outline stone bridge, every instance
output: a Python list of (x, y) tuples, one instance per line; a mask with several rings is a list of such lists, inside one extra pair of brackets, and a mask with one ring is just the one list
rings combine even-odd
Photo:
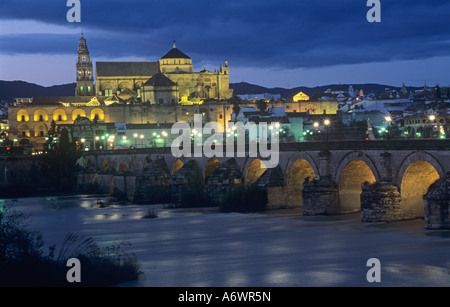
[[(398, 140), (394, 141), (344, 141), (289, 143), (280, 143), (279, 164), (276, 168), (265, 169), (264, 158), (254, 157), (175, 158), (171, 153), (170, 148), (152, 148), (128, 150), (94, 151), (84, 153), (78, 162), (83, 170), (78, 176), (78, 185), (82, 187), (94, 184), (99, 186), (106, 192), (118, 191), (127, 195), (128, 199), (140, 203), (152, 203), (165, 201), (182, 202), (185, 193), (204, 193), (209, 205), (218, 205), (229, 190), (239, 184), (255, 184), (267, 193), (267, 209), (288, 208), (299, 208), (303, 215), (330, 215), (360, 211), (362, 222), (378, 222), (427, 217), (427, 209), (424, 205), (424, 197), (430, 186), (439, 179), (443, 180), (450, 171), (450, 142), (446, 140)], [(442, 225), (447, 224), (448, 212), (438, 206), (441, 211), (439, 220)]]

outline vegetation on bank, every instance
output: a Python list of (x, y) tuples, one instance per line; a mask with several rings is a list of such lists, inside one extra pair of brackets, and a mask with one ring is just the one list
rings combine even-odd
[[(15, 286), (40, 287), (44, 286), (69, 287), (111, 286), (128, 281), (137, 280), (142, 273), (134, 255), (123, 252), (122, 247), (125, 242), (104, 247), (100, 247), (92, 238), (87, 238), (69, 233), (60, 247), (52, 246), (45, 250), (42, 234), (29, 228), (29, 218), (19, 211), (13, 208), (11, 200), (0, 204), (0, 286), (6, 287)], [(80, 262), (81, 272), (81, 283), (69, 283), (66, 276), (70, 268), (66, 264), (70, 258), (77, 258)]]
[(241, 184), (236, 186), (228, 192), (225, 196), (221, 205), (220, 206), (220, 210), (223, 212), (238, 212), (242, 213), (249, 212), (264, 211), (268, 202), (267, 197), (267, 191), (262, 189), (255, 185), (248, 186), (244, 184)]

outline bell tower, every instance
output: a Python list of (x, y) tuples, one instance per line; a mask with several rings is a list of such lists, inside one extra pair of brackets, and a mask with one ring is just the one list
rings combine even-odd
[(95, 96), (94, 89), (93, 65), (90, 59), (88, 48), (86, 43), (86, 39), (83, 37), (83, 33), (81, 33), (81, 37), (79, 40), (78, 52), (78, 56), (76, 66), (76, 91), (75, 96)]

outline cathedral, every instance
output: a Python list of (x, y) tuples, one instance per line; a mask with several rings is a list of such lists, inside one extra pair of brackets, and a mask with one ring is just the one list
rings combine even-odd
[[(73, 96), (51, 97), (33, 97), (31, 101), (25, 101), (8, 107), (9, 136), (15, 146), (30, 146), (37, 152), (43, 151), (51, 140), (53, 127), (68, 129), (72, 138), (84, 149), (117, 148), (117, 139), (107, 146), (102, 143), (102, 136), (115, 135), (120, 139), (120, 148), (130, 146), (134, 141), (134, 146), (156, 146), (160, 144), (168, 144), (169, 139), (164, 137), (173, 123), (180, 122), (193, 123), (194, 114), (201, 114), (204, 122), (218, 122), (223, 133), (228, 122), (232, 119), (233, 106), (229, 99), (233, 97), (233, 91), (229, 86), (229, 67), (227, 61), (213, 72), (205, 70), (195, 73), (192, 58), (177, 48), (175, 40), (171, 49), (157, 61), (137, 62), (100, 62), (92, 63), (86, 39), (82, 33), (78, 43), (76, 67), (76, 88)], [(285, 108), (286, 113), (308, 112), (316, 114), (335, 113), (334, 109), (315, 102), (299, 100), (274, 103), (269, 103), (270, 107)], [(246, 101), (241, 104), (242, 108), (246, 107), (255, 108), (254, 102)]]
[[(144, 131), (152, 125), (166, 125), (177, 122), (189, 122), (193, 120), (193, 113), (202, 114), (205, 121), (216, 121), (225, 126), (226, 120), (230, 118), (232, 109), (226, 101), (233, 96), (233, 92), (229, 87), (229, 69), (227, 61), (214, 72), (207, 71), (195, 72), (192, 59), (176, 47), (175, 41), (170, 50), (156, 62), (96, 62), (94, 66), (87, 44), (86, 39), (82, 33), (78, 43), (76, 67), (76, 88), (73, 96), (51, 97), (33, 97), (32, 100), (8, 107), (9, 134), (15, 145), (33, 147), (35, 151), (43, 150), (48, 142), (53, 120), (58, 127), (67, 127), (71, 132), (75, 130), (92, 132), (73, 137), (84, 140), (93, 147), (94, 139), (103, 133), (114, 133), (118, 125), (133, 127), (133, 131), (127, 133), (144, 135)], [(150, 132), (146, 131), (146, 142), (153, 141), (147, 139)]]
[(233, 92), (229, 87), (229, 73), (228, 60), (214, 72), (204, 70), (200, 72), (194, 72), (193, 62), (191, 58), (176, 47), (175, 40), (173, 44), (173, 48), (157, 61), (153, 62), (96, 62), (95, 69), (95, 85), (93, 75), (93, 66), (85, 39), (82, 35), (79, 41), (78, 52), (78, 58), (76, 66), (77, 74), (76, 96), (103, 96), (110, 97), (115, 96), (126, 101), (131, 98), (152, 104), (168, 105), (191, 101), (198, 102), (208, 99), (222, 100), (232, 98)]

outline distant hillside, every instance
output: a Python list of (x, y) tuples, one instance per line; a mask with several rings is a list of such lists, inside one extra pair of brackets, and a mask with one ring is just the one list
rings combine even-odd
[[(272, 94), (280, 94), (282, 98), (290, 98), (292, 97), (301, 91), (310, 96), (316, 94), (320, 94), (324, 92), (328, 89), (334, 89), (338, 87), (341, 87), (348, 91), (349, 86), (351, 85), (356, 92), (362, 89), (365, 94), (371, 93), (372, 92), (376, 93), (385, 92), (386, 88), (400, 90), (400, 87), (395, 87), (387, 85), (374, 84), (333, 84), (321, 86), (313, 87), (296, 87), (291, 89), (279, 88), (268, 88), (244, 82), (238, 83), (231, 83), (230, 86), (234, 91), (234, 95), (257, 94), (261, 94), (265, 93)], [(407, 87), (408, 90), (414, 90), (420, 88), (412, 87)]]
[(0, 101), (12, 102), (14, 98), (26, 98), (37, 97), (60, 96), (71, 96), (75, 94), (76, 83), (46, 87), (35, 84), (22, 81), (0, 81)]
[[(0, 81), (0, 101), (12, 102), (14, 98), (46, 97), (59, 96), (73, 96), (75, 92), (76, 83), (65, 84), (46, 87), (35, 84), (22, 81)], [(280, 94), (282, 98), (290, 98), (301, 91), (310, 96), (322, 93), (328, 89), (334, 89), (339, 86), (346, 90), (347, 90), (350, 84), (333, 84), (314, 87), (296, 87), (291, 89), (279, 88), (269, 88), (244, 82), (238, 83), (230, 83), (230, 88), (234, 89), (234, 95), (255, 94), (261, 94), (265, 93), (274, 94)], [(363, 90), (367, 94), (373, 91), (374, 93), (384, 92), (386, 88), (396, 89), (400, 89), (400, 88), (387, 85), (373, 84), (352, 84), (355, 91)], [(419, 88), (408, 87), (408, 90), (414, 90)]]

